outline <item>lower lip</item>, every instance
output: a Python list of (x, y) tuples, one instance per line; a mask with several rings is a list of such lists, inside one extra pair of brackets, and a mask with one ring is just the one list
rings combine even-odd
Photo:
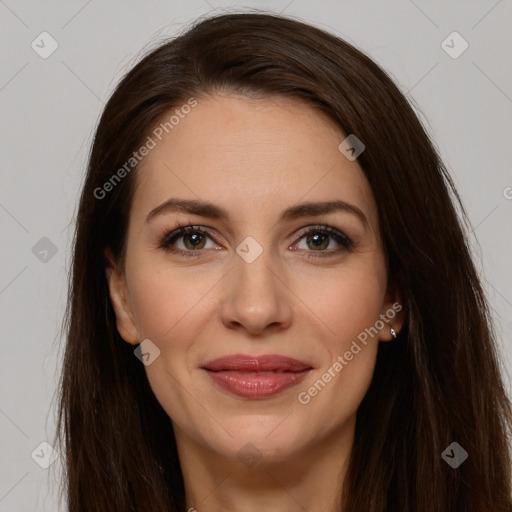
[(247, 398), (264, 398), (276, 395), (301, 382), (311, 370), (306, 370), (299, 372), (267, 372), (259, 374), (235, 371), (214, 371), (206, 370), (209, 376), (223, 389), (233, 394)]

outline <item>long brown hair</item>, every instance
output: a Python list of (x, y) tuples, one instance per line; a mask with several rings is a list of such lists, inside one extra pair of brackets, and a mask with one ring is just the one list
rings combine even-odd
[[(389, 262), (389, 278), (400, 290), (407, 319), (397, 341), (379, 345), (374, 377), (358, 412), (354, 444), (343, 489), (343, 512), (510, 512), (512, 506), (510, 437), (512, 412), (500, 373), (497, 347), (486, 300), (468, 248), (466, 215), (445, 166), (410, 104), (387, 74), (362, 52), (337, 37), (295, 19), (263, 13), (226, 14), (200, 20), (183, 34), (151, 51), (122, 79), (105, 107), (94, 137), (77, 217), (68, 305), (64, 325), (67, 341), (60, 387), (60, 402), (56, 441), (65, 455), (65, 488), (70, 512), (182, 511), (185, 506), (184, 488), (171, 421), (157, 401), (147, 381), (144, 367), (118, 332), (105, 277), (104, 248), (110, 247), (118, 261), (124, 261), (128, 214), (133, 196), (135, 169), (113, 185), (103, 198), (97, 193), (130, 158), (163, 116), (193, 97), (199, 99), (221, 92), (261, 97), (277, 95), (304, 100), (335, 121), (344, 134), (355, 134), (366, 146), (358, 160), (377, 198), (381, 234)], [(455, 469), (442, 459), (443, 451), (455, 441), (468, 453), (468, 459)]]

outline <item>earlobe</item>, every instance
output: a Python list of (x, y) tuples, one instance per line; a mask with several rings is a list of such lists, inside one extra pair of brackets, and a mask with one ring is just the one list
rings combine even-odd
[(115, 313), (117, 330), (122, 338), (128, 343), (135, 345), (139, 343), (139, 338), (137, 329), (134, 321), (134, 317), (130, 302), (124, 274), (117, 266), (110, 248), (106, 248), (104, 252), (106, 262), (105, 273), (109, 289), (110, 299)]
[(402, 300), (401, 292), (395, 287), (389, 287), (385, 299), (381, 313), (380, 318), (382, 322), (379, 326), (379, 339), (381, 341), (391, 341), (399, 338), (400, 332), (403, 328), (405, 316), (405, 309)]

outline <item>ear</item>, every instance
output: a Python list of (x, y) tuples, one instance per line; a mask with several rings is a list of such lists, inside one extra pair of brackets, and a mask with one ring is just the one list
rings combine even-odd
[(402, 301), (402, 297), (399, 289), (394, 284), (389, 284), (381, 312), (380, 319), (384, 325), (379, 330), (379, 335), (378, 339), (385, 342), (394, 340), (395, 339), (391, 332), (391, 328), (393, 328), (397, 336), (403, 327), (405, 316), (405, 309)]
[(119, 269), (113, 256), (111, 249), (107, 247), (104, 252), (106, 262), (105, 267), (105, 271), (112, 304), (116, 317), (116, 323), (119, 334), (128, 343), (135, 345), (139, 343), (139, 338), (137, 329), (134, 321), (134, 317), (126, 283), (124, 272)]

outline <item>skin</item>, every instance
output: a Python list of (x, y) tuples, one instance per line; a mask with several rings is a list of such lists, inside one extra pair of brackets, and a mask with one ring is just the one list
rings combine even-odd
[[(303, 102), (286, 98), (249, 99), (235, 94), (198, 99), (198, 104), (144, 159), (137, 169), (136, 190), (130, 214), (125, 269), (119, 268), (107, 248), (107, 275), (119, 333), (126, 342), (135, 345), (148, 338), (161, 352), (145, 369), (153, 392), (172, 421), (185, 484), (187, 507), (201, 511), (334, 511), (341, 495), (339, 486), (353, 442), (356, 412), (369, 386), (374, 369), (378, 343), (392, 340), (389, 328), (401, 331), (403, 312), (395, 316), (356, 354), (306, 406), (298, 401), (298, 394), (308, 390), (350, 347), (359, 334), (372, 325), (400, 299), (398, 292), (388, 285), (386, 259), (379, 234), (376, 201), (357, 161), (349, 161), (337, 148), (345, 136), (334, 123)], [(277, 395), (266, 399), (246, 399), (221, 390), (200, 366), (210, 359), (235, 353), (287, 355), (309, 363), (313, 368), (303, 382)], [(212, 202), (228, 211), (229, 221), (175, 211), (158, 215), (146, 223), (148, 213), (171, 197)], [(299, 203), (341, 200), (357, 206), (367, 219), (368, 227), (356, 215), (343, 211), (279, 221), (282, 210)], [(190, 233), (174, 240), (174, 247), (192, 253), (192, 257), (168, 252), (159, 246), (160, 239), (179, 225), (208, 228), (212, 236), (199, 236), (200, 251), (192, 244)], [(327, 225), (345, 234), (355, 245), (348, 250), (328, 235), (320, 249), (300, 231), (309, 226), (318, 237), (317, 225)], [(260, 256), (248, 264), (235, 250), (250, 235), (264, 249)], [(237, 456), (242, 447), (260, 457), (252, 467)]]

